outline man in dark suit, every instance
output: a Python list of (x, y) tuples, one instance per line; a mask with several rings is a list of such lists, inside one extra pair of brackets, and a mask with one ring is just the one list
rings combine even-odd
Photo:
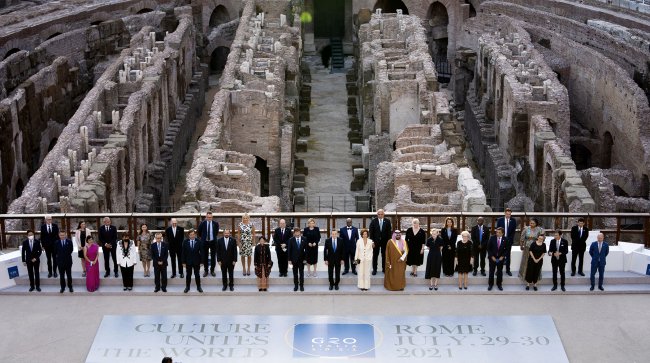
[[(219, 224), (213, 218), (212, 212), (208, 211), (205, 218), (199, 226), (198, 230), (199, 236), (202, 241), (203, 251), (202, 251), (204, 270), (203, 278), (208, 276), (208, 263), (210, 267), (210, 272), (212, 276), (216, 276), (215, 272), (216, 260), (216, 242), (219, 231)], [(208, 256), (210, 259), (208, 262)]]
[(22, 242), (22, 262), (27, 267), (30, 283), (30, 287), (29, 291), (31, 292), (35, 289), (40, 292), (40, 275), (39, 271), (40, 263), (40, 257), (42, 253), (42, 250), (40, 241), (34, 238), (34, 232), (31, 230), (27, 230), (27, 239)]
[(57, 272), (56, 253), (56, 242), (58, 241), (59, 233), (58, 225), (52, 222), (52, 215), (45, 215), (45, 223), (41, 225), (41, 230), (40, 239), (42, 247), (45, 251), (47, 260), (48, 272), (48, 278), (54, 277), (58, 276)]
[(343, 251), (343, 259), (345, 264), (345, 268), (342, 274), (345, 275), (349, 272), (351, 265), (352, 273), (356, 275), (356, 266), (354, 263), (354, 258), (356, 250), (356, 244), (359, 238), (358, 229), (352, 225), (352, 219), (347, 217), (346, 222), (346, 226), (342, 227), (339, 232), (339, 237), (343, 242), (345, 247)]
[(116, 227), (112, 225), (109, 217), (104, 217), (103, 222), (104, 223), (99, 229), (98, 235), (99, 243), (102, 248), (104, 258), (105, 272), (104, 278), (109, 277), (111, 272), (110, 265), (110, 260), (112, 257), (114, 268), (114, 276), (118, 278), (118, 271), (116, 253), (118, 236)]
[(508, 245), (508, 240), (503, 236), (504, 232), (503, 228), (497, 226), (496, 231), (496, 235), (491, 237), (488, 243), (487, 250), (489, 262), (489, 282), (488, 291), (492, 290), (494, 283), (494, 277), (496, 271), (496, 282), (498, 290), (503, 290), (502, 286), (503, 272), (503, 268), (508, 251), (510, 247)]
[(189, 291), (192, 277), (192, 273), (194, 273), (197, 290), (198, 292), (202, 293), (203, 291), (201, 287), (200, 276), (200, 266), (203, 261), (202, 255), (203, 251), (202, 241), (196, 238), (196, 233), (194, 230), (190, 230), (188, 239), (183, 242), (182, 255), (182, 264), (186, 272), (186, 287), (183, 293), (188, 293)]
[(606, 263), (606, 258), (609, 251), (609, 247), (607, 242), (604, 242), (604, 233), (599, 233), (597, 237), (597, 241), (591, 243), (589, 251), (591, 258), (591, 268), (590, 279), (591, 285), (590, 290), (593, 291), (595, 284), (595, 277), (596, 271), (598, 271), (599, 277), (598, 282), (598, 286), (599, 290), (604, 291), (603, 283), (604, 275), (604, 271)]
[(280, 219), (279, 223), (279, 227), (275, 229), (273, 236), (276, 254), (278, 262), (279, 274), (280, 277), (286, 277), (288, 272), (288, 259), (287, 248), (288, 242), (292, 237), (291, 229), (286, 227), (286, 222), (284, 219)]
[(229, 286), (230, 291), (234, 291), (234, 279), (233, 277), (234, 267), (237, 261), (237, 244), (235, 239), (231, 237), (231, 231), (225, 228), (223, 237), (217, 240), (216, 253), (218, 263), (221, 268), (223, 286), (222, 291), (226, 291)]
[(567, 261), (566, 255), (568, 254), (568, 241), (562, 237), (562, 230), (556, 230), (554, 238), (550, 243), (549, 252), (548, 251), (549, 256), (552, 256), (551, 260), (552, 266), (553, 286), (551, 291), (555, 291), (557, 288), (557, 274), (559, 268), (561, 290), (566, 292), (565, 285), (565, 265)]
[(387, 242), (392, 238), (392, 227), (389, 219), (384, 218), (385, 213), (383, 209), (379, 209), (377, 212), (377, 217), (371, 221), (369, 228), (369, 233), (370, 237), (374, 243), (373, 251), (372, 270), (372, 275), (376, 275), (378, 264), (378, 257), (381, 251), (382, 272), (385, 272), (385, 253)]
[(151, 249), (152, 261), (154, 268), (155, 284), (155, 288), (154, 292), (162, 291), (167, 292), (166, 288), (167, 284), (167, 270), (169, 251), (169, 247), (162, 240), (162, 233), (155, 233), (155, 239), (151, 245)]
[(172, 274), (171, 278), (176, 278), (176, 267), (178, 262), (178, 269), (180, 278), (184, 277), (181, 259), (181, 254), (182, 246), (184, 239), (184, 228), (177, 225), (177, 219), (172, 217), (171, 221), (171, 225), (166, 229), (165, 233), (169, 248), (169, 252), (171, 260), (172, 270)]
[(294, 228), (294, 236), (288, 241), (287, 248), (287, 252), (289, 260), (289, 263), (292, 267), (294, 282), (294, 291), (304, 291), (304, 266), (306, 262), (306, 251), (307, 241), (301, 237), (301, 232), (300, 228)]
[(486, 276), (485, 269), (485, 262), (487, 247), (490, 237), (490, 233), (489, 229), (484, 224), (484, 218), (480, 216), (477, 220), (477, 224), (472, 228), (470, 233), (473, 245), (473, 257), (474, 261), (473, 266), (473, 276), (476, 276), (480, 265), (481, 276)]
[(346, 247), (342, 239), (338, 239), (338, 230), (331, 230), (331, 238), (326, 239), (324, 249), (324, 259), (325, 263), (328, 267), (329, 289), (330, 290), (334, 289), (339, 291), (339, 286), (341, 270), (341, 266), (344, 262), (344, 259), (346, 255)]
[(577, 225), (572, 227), (571, 232), (571, 238), (572, 242), (571, 247), (572, 254), (571, 263), (571, 276), (575, 276), (576, 272), (576, 259), (580, 260), (579, 261), (577, 272), (582, 276), (586, 276), (583, 272), (583, 265), (584, 253), (586, 249), (586, 243), (589, 233), (589, 229), (585, 226), (585, 222), (583, 218), (579, 218)]
[(67, 278), (67, 285), (71, 293), (74, 291), (72, 285), (71, 269), (73, 261), (72, 259), (73, 247), (72, 241), (68, 239), (65, 232), (60, 231), (58, 240), (56, 242), (56, 261), (59, 271), (61, 288), (60, 293), (65, 292), (66, 282), (66, 276)]
[(512, 276), (510, 269), (511, 249), (514, 243), (516, 230), (517, 226), (517, 222), (515, 218), (511, 216), (513, 211), (509, 208), (506, 207), (504, 217), (502, 217), (497, 220), (496, 227), (503, 227), (504, 237), (507, 241), (508, 248), (507, 253), (505, 257), (505, 263), (506, 273), (510, 276)]

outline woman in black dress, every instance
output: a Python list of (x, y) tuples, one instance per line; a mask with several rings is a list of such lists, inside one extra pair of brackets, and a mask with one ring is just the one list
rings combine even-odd
[(258, 291), (267, 291), (268, 287), (268, 278), (270, 274), (270, 271), (273, 265), (273, 261), (271, 259), (271, 254), (269, 246), (265, 237), (261, 236), (258, 243), (254, 249), (254, 261), (255, 273), (258, 279)]
[(412, 223), (413, 227), (407, 229), (405, 240), (406, 240), (409, 252), (407, 255), (406, 264), (412, 267), (411, 276), (417, 277), (417, 268), (423, 264), (424, 247), (426, 238), (426, 234), (420, 227), (419, 219), (413, 219)]
[(529, 290), (529, 286), (532, 282), (533, 286), (533, 290), (537, 291), (537, 283), (540, 277), (543, 263), (543, 258), (547, 251), (547, 247), (545, 243), (545, 235), (540, 235), (535, 242), (530, 245), (525, 278), (526, 282), (526, 290)]
[(445, 228), (440, 231), (440, 236), (443, 242), (442, 259), (442, 267), (444, 275), (451, 278), (454, 274), (454, 264), (456, 252), (455, 251), (458, 234), (457, 230), (454, 227), (454, 222), (451, 217), (447, 217), (445, 221)]
[[(319, 228), (315, 226), (315, 221), (312, 217), (308, 221), (308, 227), (305, 227), (303, 233), (303, 237), (307, 243), (306, 253), (306, 257), (308, 273), (307, 276), (310, 277), (317, 277), (317, 273), (318, 247), (320, 239), (320, 233)], [(313, 275), (312, 272), (312, 265), (313, 267)]]
[(459, 274), (458, 278), (459, 290), (467, 289), (469, 271), (470, 273), (472, 270), (472, 261), (473, 257), (472, 250), (472, 243), (470, 240), (470, 233), (464, 230), (461, 234), (462, 239), (457, 243), (456, 252), (457, 266), (457, 270)]
[(425, 274), (425, 279), (429, 279), (430, 283), (429, 290), (438, 290), (438, 280), (440, 276), (442, 261), (442, 254), (441, 254), (443, 242), (439, 234), (439, 229), (432, 229), (431, 233), (431, 237), (427, 240), (426, 245), (429, 251), (427, 256), (427, 260)]

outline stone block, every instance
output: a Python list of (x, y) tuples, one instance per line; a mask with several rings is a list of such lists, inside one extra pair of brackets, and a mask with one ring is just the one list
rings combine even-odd
[(298, 139), (297, 142), (296, 147), (296, 151), (299, 152), (307, 152), (308, 146), (308, 140), (304, 139)]

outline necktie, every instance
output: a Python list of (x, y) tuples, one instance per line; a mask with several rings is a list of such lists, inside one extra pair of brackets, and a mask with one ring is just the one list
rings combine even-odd
[(296, 239), (297, 245), (299, 248), (300, 246), (300, 239)]
[(33, 240), (30, 240), (30, 251), (33, 250)]
[(212, 225), (211, 222), (208, 222), (208, 239), (210, 240), (214, 239), (212, 237), (212, 227), (211, 229)]
[(381, 219), (379, 220), (380, 232), (381, 232), (383, 228), (383, 219)]
[(508, 229), (509, 219), (506, 219), (505, 222), (505, 235), (507, 238), (508, 234)]
[(48, 224), (48, 233), (51, 233), (51, 225)]
[(161, 255), (161, 245), (162, 244), (158, 243), (157, 242), (158, 248), (159, 258)]
[(284, 233), (284, 229), (281, 229), (281, 240), (283, 240)]
[(227, 237), (225, 240), (225, 247), (227, 250), (228, 246), (229, 240)]
[(501, 239), (502, 238), (498, 238), (497, 249), (500, 249)]
[(602, 244), (603, 243), (599, 243), (598, 245), (598, 249), (599, 253), (601, 252)]
[(482, 241), (482, 234), (483, 236), (482, 226), (480, 226), (479, 229), (479, 239), (480, 241), (478, 242)]
[(337, 242), (336, 244), (336, 239), (334, 239), (333, 242), (333, 248), (334, 252), (336, 252)]
[(579, 231), (579, 235), (581, 238), (582, 234), (582, 228), (580, 228)]
[(194, 247), (194, 240), (191, 240), (191, 249), (195, 248)]
[(175, 238), (176, 234), (176, 229), (174, 226), (173, 231), (173, 235)]

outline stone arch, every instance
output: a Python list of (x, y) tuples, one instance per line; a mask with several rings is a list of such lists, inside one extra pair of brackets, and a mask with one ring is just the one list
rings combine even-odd
[(436, 70), (438, 74), (439, 82), (448, 83), (451, 77), (451, 67), (448, 60), (449, 36), (449, 14), (446, 6), (441, 1), (435, 1), (428, 6), (426, 18), (428, 27), (430, 42), (430, 52), (433, 60), (436, 66)]
[(576, 170), (582, 170), (587, 169), (593, 166), (592, 163), (592, 153), (590, 149), (585, 146), (581, 144), (577, 143), (571, 143), (570, 150), (572, 158), (576, 165)]
[(22, 49), (17, 48), (13, 48), (11, 49), (4, 54), (3, 60), (7, 59), (9, 57), (14, 54), (19, 52)]
[(211, 14), (209, 21), (209, 27), (216, 27), (222, 24), (226, 23), (230, 21), (230, 16), (227, 9), (224, 5), (219, 5), (214, 8)]
[(224, 46), (219, 46), (211, 53), (210, 62), (210, 73), (215, 74), (221, 73), (224, 69), (226, 65), (228, 56), (231, 48)]
[(611, 168), (612, 162), (612, 151), (614, 142), (611, 133), (607, 131), (603, 135), (601, 154), (601, 169), (607, 169)]
[(268, 164), (266, 160), (256, 155), (255, 156), (256, 161), (255, 168), (259, 171), (260, 175), (260, 196), (264, 197), (269, 196), (270, 187), (269, 182), (269, 174), (270, 176)]
[(409, 13), (408, 9), (402, 0), (377, 0), (373, 8), (373, 12), (374, 11), (379, 8), (381, 8), (383, 13), (396, 13), (398, 9), (401, 9), (403, 14), (408, 15)]

